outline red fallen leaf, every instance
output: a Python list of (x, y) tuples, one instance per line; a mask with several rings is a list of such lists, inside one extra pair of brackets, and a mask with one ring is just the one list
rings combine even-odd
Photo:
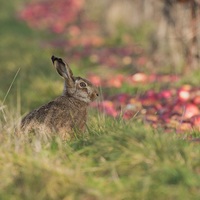
[(179, 100), (185, 102), (189, 100), (190, 98), (190, 94), (191, 86), (189, 85), (185, 85), (181, 87), (178, 91), (178, 96)]
[(150, 74), (148, 77), (148, 81), (151, 82), (159, 81), (160, 82), (176, 82), (178, 80), (178, 76), (174, 75), (164, 75)]
[(152, 90), (148, 90), (150, 91), (147, 91), (145, 95), (139, 99), (143, 106), (150, 106), (155, 104), (157, 100), (157, 94)]
[(149, 98), (153, 99), (157, 99), (157, 93), (156, 95), (155, 91), (151, 90), (149, 90), (147, 91), (145, 96), (147, 96)]
[(130, 95), (123, 93), (124, 94), (120, 94), (115, 97), (118, 102), (119, 103), (123, 105), (127, 104), (130, 98)]
[(132, 76), (132, 81), (135, 82), (147, 82), (148, 80), (148, 76), (146, 74), (142, 73), (137, 73), (133, 75)]
[(34, 2), (29, 4), (19, 13), (19, 17), (33, 27), (40, 28), (44, 29), (47, 28), (54, 31), (58, 33), (62, 32), (65, 28), (73, 22), (74, 22), (78, 19), (78, 15), (81, 11), (84, 5), (84, 0), (57, 0), (56, 2), (52, 0), (48, 0), (50, 1)]
[(174, 114), (177, 115), (181, 115), (182, 116), (185, 110), (185, 105), (181, 102), (177, 101), (177, 102), (171, 109), (171, 114), (174, 115)]
[(157, 110), (154, 106), (150, 106), (146, 108), (145, 111), (145, 115), (153, 115), (157, 114)]
[(183, 117), (186, 118), (190, 118), (194, 116), (199, 114), (199, 112), (200, 114), (199, 109), (195, 104), (190, 103), (185, 105), (185, 110), (183, 114)]
[(198, 115), (199, 113), (199, 109), (195, 104), (191, 103), (185, 104), (177, 103), (172, 109), (172, 114), (175, 113), (178, 115), (180, 115), (182, 119), (186, 119), (190, 118), (195, 115)]
[(128, 110), (124, 112), (123, 115), (123, 119), (127, 120), (132, 118), (135, 114), (136, 113), (132, 110)]
[(179, 90), (178, 92), (178, 96), (179, 100), (184, 101), (182, 102), (187, 101), (190, 99), (190, 91), (184, 90)]
[(143, 106), (146, 107), (152, 106), (158, 104), (158, 102), (155, 98), (151, 97), (152, 98), (141, 98), (140, 100)]
[(167, 124), (168, 122), (169, 124), (171, 120), (170, 117), (170, 113), (169, 112), (165, 112), (164, 114), (159, 115), (159, 119), (163, 122)]
[(173, 112), (175, 113), (169, 113), (169, 118), (175, 121), (181, 122), (182, 120), (183, 122), (182, 112), (181, 114), (179, 113)]
[(164, 98), (165, 99), (173, 97), (172, 96), (172, 91), (170, 90), (164, 90), (159, 93), (158, 94), (158, 98)]
[(107, 83), (107, 84), (109, 87), (113, 87), (120, 88), (122, 85), (124, 78), (124, 76), (120, 75), (114, 77), (109, 79)]
[(142, 105), (145, 107), (148, 107), (153, 105), (155, 101), (155, 99), (151, 98), (152, 99), (148, 98), (141, 98), (140, 100)]
[(193, 103), (197, 105), (200, 105), (200, 96), (197, 96), (193, 98)]
[(113, 102), (111, 101), (105, 100), (107, 101), (103, 101), (99, 106), (101, 110), (105, 111), (105, 113), (111, 116), (115, 117), (119, 114), (118, 113), (115, 108)]
[(158, 111), (163, 110), (163, 105), (162, 107), (161, 102), (155, 102), (154, 106), (157, 110)]
[(157, 75), (155, 74), (150, 74), (148, 77), (149, 82), (155, 82), (157, 79)]
[(190, 120), (193, 125), (200, 128), (200, 114), (198, 115), (193, 116)]

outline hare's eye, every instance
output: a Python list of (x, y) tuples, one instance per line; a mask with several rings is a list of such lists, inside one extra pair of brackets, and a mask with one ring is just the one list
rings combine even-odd
[(84, 88), (85, 86), (86, 88), (86, 83), (82, 82), (80, 83), (80, 87)]

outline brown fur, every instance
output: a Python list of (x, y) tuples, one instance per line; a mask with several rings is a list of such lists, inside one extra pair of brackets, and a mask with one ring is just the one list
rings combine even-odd
[[(65, 84), (64, 88), (63, 95), (37, 109), (34, 110), (24, 117), (21, 122), (21, 130), (26, 133), (33, 132), (31, 131), (42, 133), (50, 134), (54, 133), (58, 133), (61, 137), (65, 139), (69, 137), (74, 130), (78, 130), (83, 131), (85, 127), (87, 116), (87, 109), (89, 102), (94, 100), (98, 95), (96, 88), (88, 81), (79, 77), (73, 77), (72, 71), (70, 75), (72, 79), (65, 78)], [(87, 87), (81, 88), (79, 84), (80, 81), (87, 83)], [(63, 64), (63, 60), (56, 60), (58, 66), (60, 63)], [(73, 90), (72, 82), (70, 82), (73, 78), (75, 90)], [(62, 75), (60, 71), (57, 70), (62, 77), (69, 74)], [(69, 81), (70, 83), (70, 89), (69, 86)], [(53, 57), (55, 59), (59, 58)], [(54, 60), (52, 59), (54, 64)]]

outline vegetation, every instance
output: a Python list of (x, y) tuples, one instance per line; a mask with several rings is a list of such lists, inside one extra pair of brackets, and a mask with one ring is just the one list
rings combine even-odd
[[(109, 116), (91, 107), (87, 131), (81, 135), (74, 133), (74, 137), (69, 141), (62, 141), (58, 136), (48, 139), (37, 135), (25, 135), (19, 138), (15, 131), (23, 114), (28, 111), (58, 96), (62, 90), (62, 81), (53, 68), (50, 59), (52, 54), (65, 56), (67, 51), (62, 47), (47, 45), (56, 40), (60, 36), (47, 30), (35, 29), (30, 27), (24, 22), (20, 20), (18, 14), (25, 4), (26, 0), (15, 0), (12, 4), (8, 1), (1, 2), (0, 13), (0, 19), (1, 27), (0, 32), (1, 40), (0, 47), (1, 51), (0, 58), (1, 67), (0, 80), (1, 89), (0, 94), (1, 105), (0, 126), (0, 199), (7, 200), (13, 199), (17, 200), (26, 199), (92, 199), (160, 199), (200, 199), (200, 147), (198, 141), (200, 135), (198, 130), (191, 129), (177, 134), (173, 129), (169, 134), (161, 127), (154, 128), (145, 122), (137, 115), (128, 120), (124, 120), (122, 116), (115, 118)], [(97, 57), (83, 54), (84, 48), (71, 46), (71, 53), (68, 57), (75, 72), (86, 76), (88, 71), (94, 71), (97, 75), (107, 73), (112, 75), (120, 73), (127, 75), (135, 71), (129, 68), (131, 64), (127, 62), (129, 54), (124, 54), (126, 67), (122, 69), (120, 67), (112, 68), (112, 62), (105, 62), (110, 67), (102, 67), (104, 62), (100, 64), (94, 62)], [(170, 87), (174, 84), (188, 83), (190, 79), (187, 77), (179, 82), (161, 85), (163, 83), (149, 83), (136, 86), (125, 83), (113, 89), (113, 82), (107, 82), (110, 87), (102, 88), (105, 98), (111, 94), (128, 93), (132, 95), (138, 95), (149, 89), (155, 88)], [(124, 39), (120, 39), (118, 34), (116, 40), (110, 41), (104, 40), (105, 44), (113, 46), (112, 50), (119, 45), (121, 46)], [(140, 49), (136, 48), (135, 59), (141, 62), (142, 53)], [(81, 58), (73, 57), (75, 50)], [(197, 72), (194, 78), (198, 80)], [(96, 49), (100, 48), (95, 42)], [(130, 36), (132, 40), (135, 33)], [(65, 39), (64, 33), (61, 39)], [(143, 39), (136, 37), (139, 41)], [(81, 63), (82, 68), (78, 67)]]
[(0, 156), (1, 168), (0, 173), (2, 180), (0, 190), (0, 199), (107, 199), (198, 199), (200, 195), (199, 190), (199, 166), (200, 162), (199, 157), (200, 150), (199, 146), (184, 140), (184, 136), (170, 135), (158, 131), (154, 131), (149, 127), (145, 127), (141, 124), (129, 122), (118, 121), (100, 116), (99, 121), (92, 116), (87, 134), (78, 137), (68, 142), (64, 142), (55, 137), (51, 141), (45, 142), (39, 138), (32, 137), (32, 143), (27, 142), (27, 137), (20, 140), (13, 137), (11, 132), (8, 136), (8, 131), (4, 132), (1, 138), (1, 152)]

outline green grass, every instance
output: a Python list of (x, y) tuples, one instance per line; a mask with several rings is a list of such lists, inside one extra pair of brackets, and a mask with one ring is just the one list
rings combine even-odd
[(16, 138), (11, 130), (1, 130), (2, 134), (0, 141), (0, 175), (2, 180), (0, 186), (0, 199), (107, 199), (200, 199), (200, 160), (199, 156), (200, 150), (199, 146), (184, 140), (184, 136), (177, 137), (175, 134), (164, 134), (140, 123), (136, 121), (128, 122), (121, 120), (116, 120), (99, 115), (99, 118), (91, 117), (89, 121), (89, 129), (84, 135), (78, 136), (74, 139), (67, 142), (63, 142), (57, 137), (47, 141), (37, 137), (31, 136), (31, 142), (28, 142), (26, 137)]
[[(200, 199), (200, 146), (185, 139), (190, 135), (194, 137), (200, 137), (199, 132), (189, 133), (181, 135), (165, 133), (161, 130), (155, 130), (145, 124), (139, 122), (135, 119), (126, 122), (120, 119), (113, 119), (92, 111), (88, 121), (88, 130), (82, 135), (78, 135), (70, 141), (62, 141), (56, 136), (50, 140), (31, 135), (18, 138), (15, 133), (15, 129), (20, 120), (21, 114), (48, 101), (61, 93), (62, 87), (62, 81), (53, 68), (50, 59), (50, 55), (58, 53), (57, 50), (42, 48), (42, 44), (51, 36), (47, 33), (32, 30), (23, 23), (18, 21), (15, 14), (17, 10), (25, 0), (16, 0), (11, 3), (7, 1), (1, 2), (0, 13), (0, 21), (1, 25), (0, 34), (1, 38), (0, 47), (1, 51), (0, 58), (0, 83), (1, 87), (0, 94), (0, 177), (0, 199), (7, 200), (38, 199), (57, 200), (64, 199), (83, 199), (87, 200), (104, 199), (126, 200), (139, 199), (182, 199)], [(146, 88), (125, 86), (117, 92), (127, 92), (142, 93)], [(6, 94), (19, 68), (20, 70), (6, 98)], [(78, 68), (72, 63), (73, 68), (78, 73)], [(1, 104), (5, 98), (4, 106)], [(188, 76), (186, 82), (190, 81)]]

